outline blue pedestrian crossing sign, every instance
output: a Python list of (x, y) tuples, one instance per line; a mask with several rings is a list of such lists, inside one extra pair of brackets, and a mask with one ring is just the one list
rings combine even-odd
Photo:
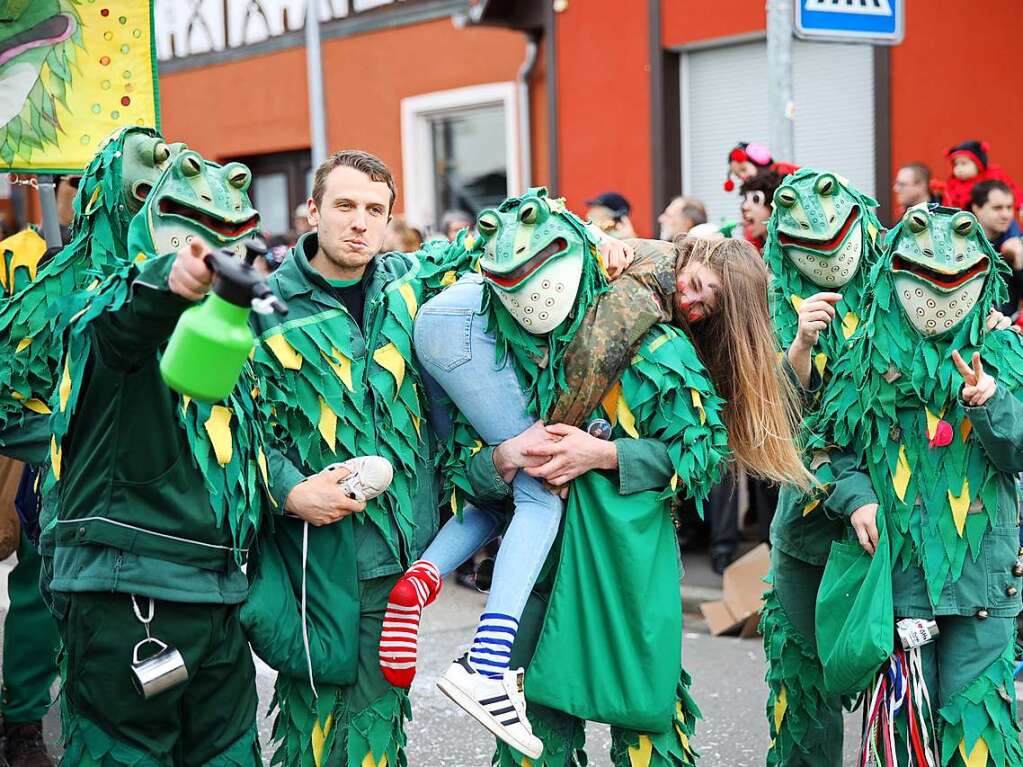
[(904, 35), (904, 22), (905, 0), (795, 0), (795, 32), (798, 37), (808, 40), (858, 42), (891, 45), (900, 44)]

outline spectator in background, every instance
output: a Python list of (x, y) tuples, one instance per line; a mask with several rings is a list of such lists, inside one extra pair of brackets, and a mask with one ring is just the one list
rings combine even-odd
[(774, 193), (781, 183), (783, 177), (773, 170), (761, 170), (760, 172), (746, 180), (741, 187), (742, 200), (741, 209), (744, 238), (752, 242), (762, 254), (767, 232), (767, 224), (772, 212)]
[(474, 225), (474, 218), (472, 214), (464, 210), (457, 209), (453, 209), (445, 212), (442, 217), (441, 226), (442, 232), (445, 238), (449, 241), (453, 241), (460, 230)]
[(607, 234), (620, 239), (637, 237), (637, 235), (629, 217), (631, 206), (627, 199), (617, 192), (605, 192), (592, 199), (585, 201), (589, 207), (584, 217)]
[(1001, 181), (1010, 191), (1014, 199), (1014, 211), (1023, 208), (1023, 192), (1001, 167), (989, 161), (987, 141), (968, 140), (950, 148), (945, 152), (951, 167), (951, 174), (946, 180), (941, 203), (947, 206), (966, 209), (972, 204), (971, 193), (974, 186), (989, 180)]
[(312, 231), (315, 227), (309, 223), (308, 216), (309, 211), (307, 203), (302, 203), (296, 207), (293, 213), (292, 229), (294, 236), (292, 243), (297, 242), (297, 239), (307, 232)]
[(702, 202), (693, 197), (677, 196), (670, 201), (658, 218), (660, 228), (659, 239), (671, 242), (678, 236), (687, 233), (695, 226), (707, 222), (706, 210)]
[(394, 216), (389, 224), (383, 240), (382, 252), (414, 252), (420, 249), (423, 243), (423, 238), (419, 230), (413, 227), (401, 216)]
[(1023, 292), (1023, 241), (1020, 228), (1014, 217), (1014, 199), (1011, 188), (1005, 183), (999, 180), (986, 180), (975, 184), (971, 190), (970, 201), (970, 209), (977, 218), (986, 236), (993, 246), (1006, 260), (1013, 272), (1008, 284), (1009, 292), (1009, 301), (1001, 309), (1002, 313), (1011, 316), (1017, 311)]
[(896, 220), (900, 220), (906, 209), (918, 204), (935, 201), (930, 188), (931, 180), (931, 171), (925, 164), (918, 162), (913, 162), (902, 166), (898, 171), (893, 187), (895, 198), (897, 205)]
[(77, 194), (81, 175), (66, 175), (60, 177), (56, 189), (56, 204), (62, 242), (66, 243), (70, 242), (70, 233), (74, 217), (74, 199)]

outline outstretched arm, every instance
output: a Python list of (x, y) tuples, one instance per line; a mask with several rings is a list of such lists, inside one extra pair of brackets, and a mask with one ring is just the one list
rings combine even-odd
[(965, 382), (959, 394), (966, 413), (973, 426), (973, 430), (991, 462), (1001, 471), (1015, 473), (1023, 472), (1023, 405), (986, 371), (979, 353), (974, 354), (969, 365), (956, 350), (952, 352), (952, 359)]

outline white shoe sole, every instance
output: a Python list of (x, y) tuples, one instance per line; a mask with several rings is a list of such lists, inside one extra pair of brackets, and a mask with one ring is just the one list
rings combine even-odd
[(539, 750), (521, 742), (513, 736), (490, 716), (488, 712), (471, 697), (450, 681), (442, 677), (437, 683), (437, 687), (453, 702), (487, 729), (496, 737), (522, 753), (531, 759), (538, 759), (542, 752), (542, 744)]

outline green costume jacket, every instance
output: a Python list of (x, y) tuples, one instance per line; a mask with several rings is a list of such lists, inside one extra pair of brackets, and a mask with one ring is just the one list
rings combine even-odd
[(203, 603), (237, 603), (245, 599), (247, 582), (241, 567), (265, 501), (266, 456), (262, 449), (261, 423), (247, 391), (238, 392), (219, 405), (207, 406), (177, 395), (166, 386), (159, 373), (159, 351), (190, 302), (169, 292), (166, 282), (175, 254), (147, 260), (142, 269), (115, 276), (91, 299), (84, 315), (73, 328), (65, 368), (55, 399), (51, 461), (58, 494), (56, 524), (53, 591), (122, 591), (170, 600)]

